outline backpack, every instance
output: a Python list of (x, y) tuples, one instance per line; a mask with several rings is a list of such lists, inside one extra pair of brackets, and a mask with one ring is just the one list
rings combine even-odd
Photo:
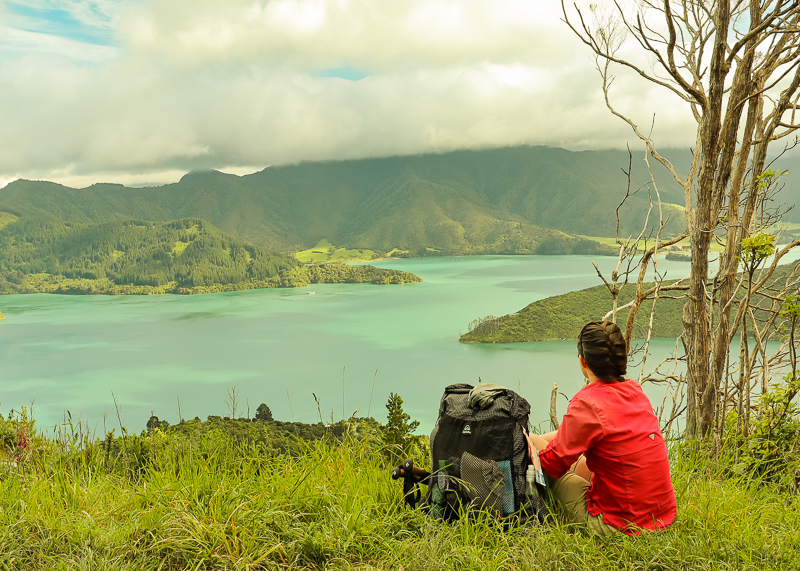
[(526, 431), (531, 407), (526, 400), (512, 390), (483, 382), (476, 387), (468, 384), (454, 384), (446, 387), (440, 403), (438, 420), (430, 436), (432, 467), (427, 483), (429, 515), (452, 522), (468, 511), (486, 511), (505, 517), (516, 515), (520, 523), (541, 523), (547, 510), (542, 499), (544, 479), (540, 476), (535, 483)]

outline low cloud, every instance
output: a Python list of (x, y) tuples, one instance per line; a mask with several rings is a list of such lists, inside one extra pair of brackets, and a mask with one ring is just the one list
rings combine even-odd
[[(0, 115), (0, 179), (42, 178), (83, 186), (101, 180), (136, 184), (170, 182), (191, 168), (224, 168), (246, 171), (273, 164), (525, 144), (546, 144), (576, 149), (620, 147), (632, 139), (630, 129), (605, 109), (593, 60), (558, 18), (554, 2), (411, 1), (402, 3), (359, 0), (344, 1), (274, 0), (269, 2), (160, 0), (128, 3), (120, 13), (107, 12), (98, 25), (113, 25), (115, 41), (109, 46), (90, 45), (51, 35), (10, 30), (25, 41), (0, 43), (0, 108), (11, 111)], [(694, 122), (673, 96), (622, 73), (615, 86), (616, 105), (650, 128), (655, 108), (655, 132), (662, 146), (690, 145)], [(323, 75), (326, 70), (348, 67), (359, 72), (357, 81)]]

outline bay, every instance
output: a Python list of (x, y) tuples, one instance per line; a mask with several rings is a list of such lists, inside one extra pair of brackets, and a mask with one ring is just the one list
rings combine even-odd
[[(260, 402), (268, 403), (276, 419), (309, 422), (337, 420), (355, 413), (385, 420), (385, 403), (391, 391), (401, 395), (407, 413), (421, 422), (420, 432), (428, 432), (434, 423), (443, 387), (455, 382), (494, 382), (519, 391), (532, 404), (532, 422), (545, 422), (553, 382), (568, 397), (582, 386), (574, 340), (500, 345), (459, 344), (457, 340), (473, 318), (515, 312), (532, 301), (599, 284), (592, 260), (609, 272), (616, 260), (583, 256), (479, 256), (467, 257), (384, 260), (373, 265), (417, 273), (423, 283), (380, 287), (368, 284), (314, 284), (306, 288), (257, 290), (194, 296), (70, 296), (39, 294), (0, 297), (0, 308), (8, 318), (0, 323), (1, 412), (32, 403), (40, 429), (65, 421), (67, 411), (98, 434), (121, 424), (134, 431), (142, 430), (151, 412), (173, 424), (183, 418), (232, 415), (231, 390), (237, 393), (237, 416), (252, 416)], [(677, 278), (688, 270), (685, 263), (660, 261), (659, 269)], [(651, 348), (656, 360), (674, 347), (674, 340), (655, 340)], [(562, 414), (567, 402), (561, 397), (558, 408)], [(661, 404), (659, 395), (651, 395), (655, 404)], [(312, 393), (320, 399), (319, 411)]]

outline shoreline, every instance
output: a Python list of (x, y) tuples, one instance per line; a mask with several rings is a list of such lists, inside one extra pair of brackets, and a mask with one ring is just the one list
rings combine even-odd
[(30, 274), (16, 288), (6, 287), (0, 295), (11, 295), (39, 293), (73, 295), (160, 295), (164, 294), (185, 295), (198, 295), (257, 289), (290, 288), (306, 287), (312, 284), (335, 283), (364, 283), (378, 285), (398, 285), (421, 282), (422, 278), (413, 273), (387, 268), (378, 268), (368, 265), (356, 266), (343, 263), (334, 263), (325, 265), (303, 266), (267, 279), (251, 279), (235, 283), (204, 285), (182, 287), (174, 280), (158, 286), (145, 285), (117, 284), (106, 278), (97, 280), (64, 278), (64, 276), (48, 274)]

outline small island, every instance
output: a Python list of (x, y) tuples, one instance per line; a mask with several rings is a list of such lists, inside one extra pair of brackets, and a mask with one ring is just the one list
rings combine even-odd
[(676, 261), (691, 262), (691, 255), (678, 252), (668, 252), (664, 258), (671, 261)]

